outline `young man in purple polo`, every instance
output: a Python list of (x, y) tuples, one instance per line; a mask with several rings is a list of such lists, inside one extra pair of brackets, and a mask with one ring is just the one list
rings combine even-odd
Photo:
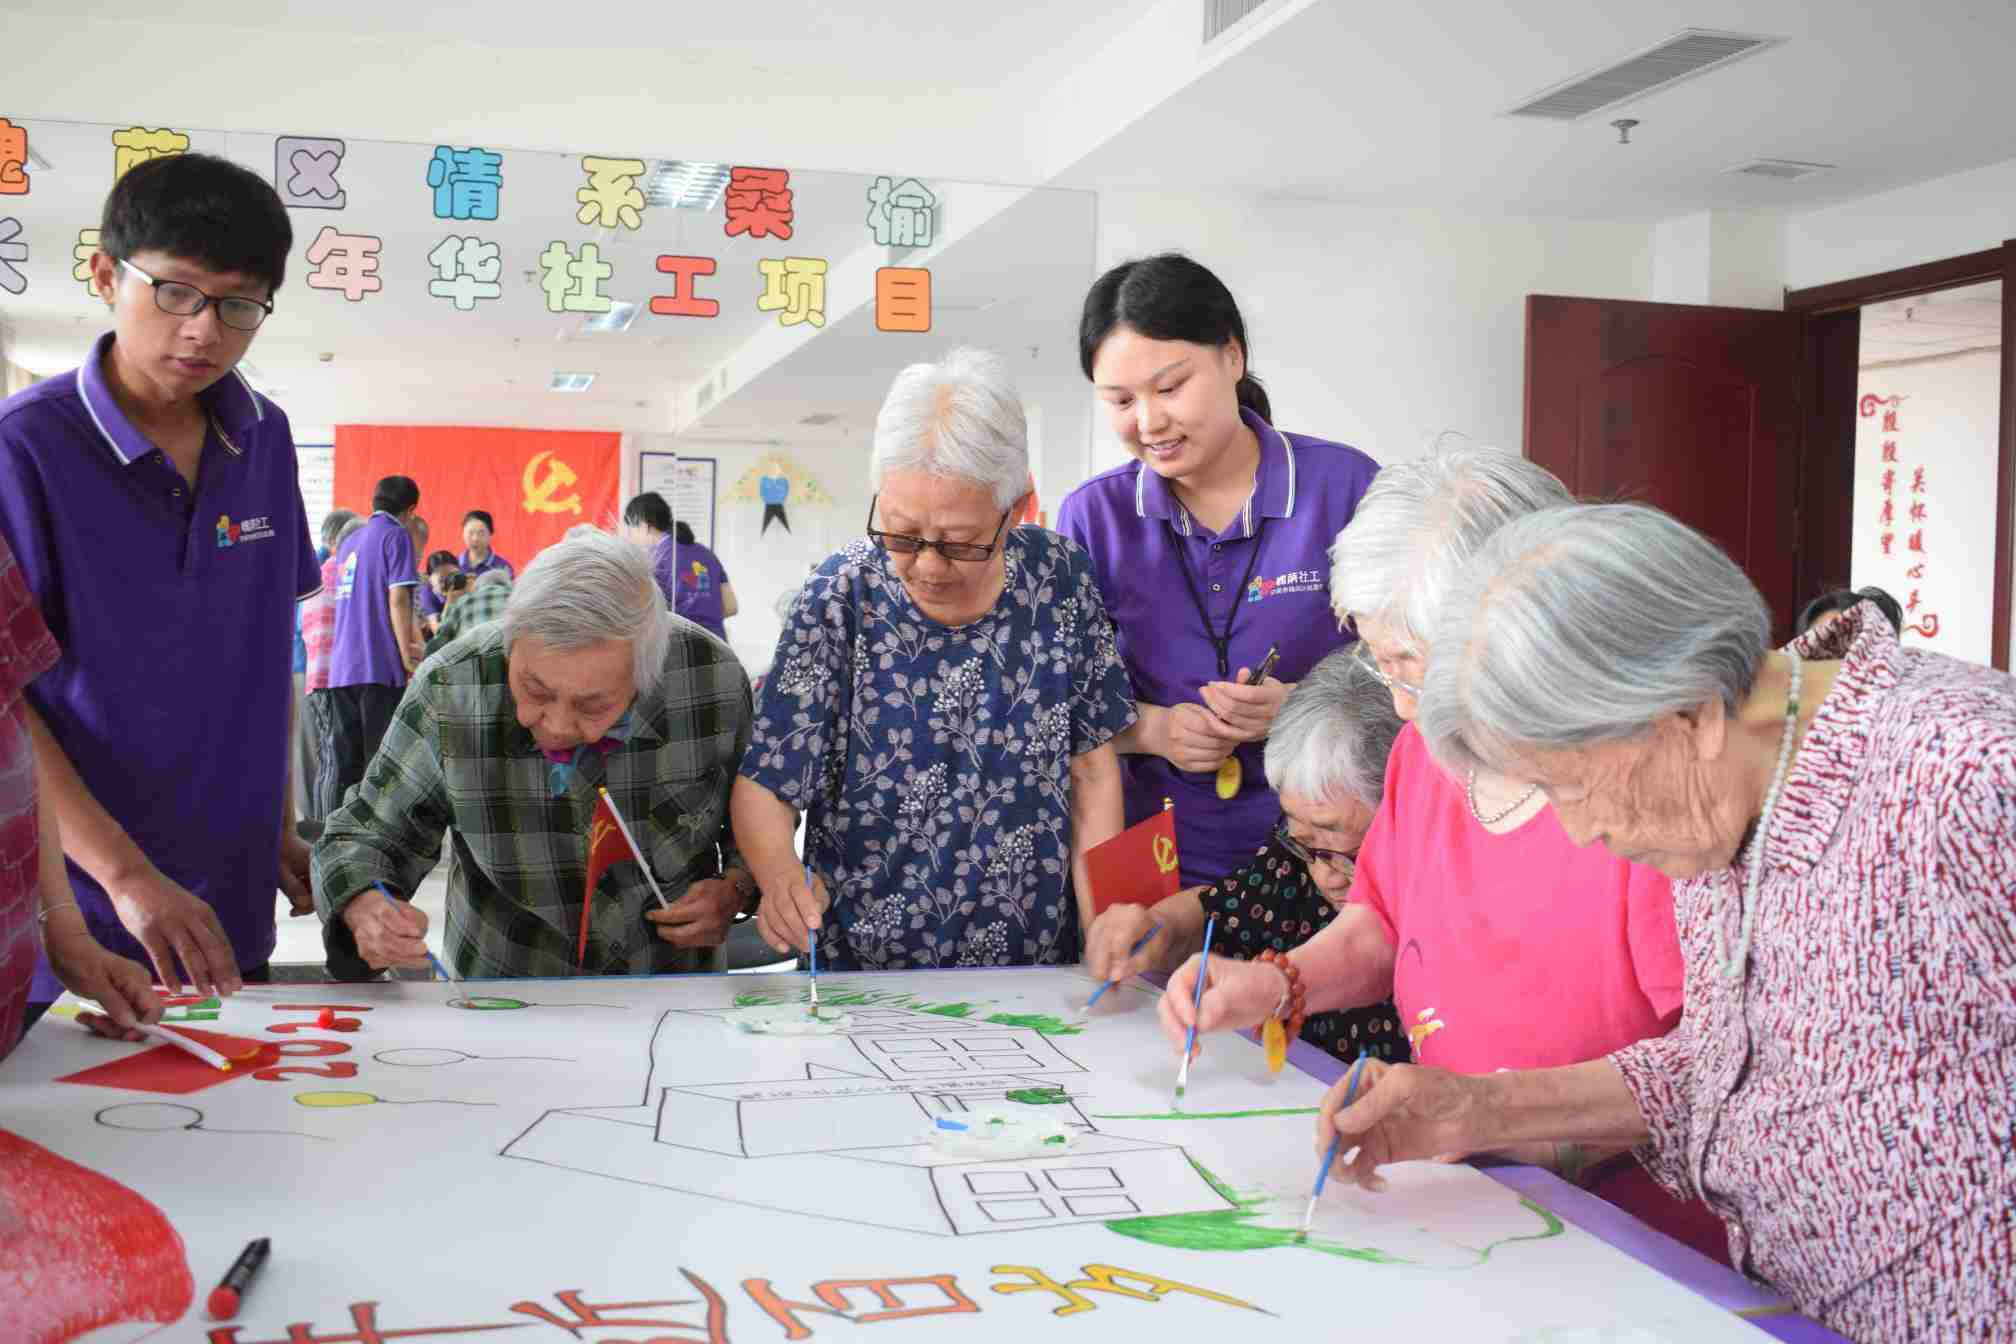
[(411, 674), (424, 656), (415, 601), (419, 586), (412, 530), (421, 492), (409, 476), (387, 476), (374, 487), (373, 512), (365, 527), (340, 546), (336, 558), (335, 614), (329, 684), (333, 729), (335, 795), (330, 810), (359, 782), (385, 734)]
[[(262, 177), (218, 157), (188, 153), (139, 164), (121, 177), (106, 200), (90, 283), (113, 319), (82, 365), (0, 403), (0, 524), (63, 655), (27, 688), (38, 775), (58, 818), (74, 896), (93, 935), (110, 950), (151, 964), (160, 982), (222, 993), (263, 978), (275, 943), (275, 889), (287, 894), (297, 915), (310, 911), (306, 848), (295, 834), (288, 770), (292, 686), (289, 652), (295, 602), (319, 588), (287, 417), (236, 373), (281, 286), (293, 234), (284, 206)], [(45, 964), (38, 969), (30, 1004), (51, 1002), (60, 988)]]

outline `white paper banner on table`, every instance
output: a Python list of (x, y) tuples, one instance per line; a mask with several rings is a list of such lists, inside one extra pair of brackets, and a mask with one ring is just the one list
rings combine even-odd
[[(887, 1331), (890, 1341), (1084, 1339), (1088, 1314), (1098, 1338), (1333, 1338), (1343, 1310), (1354, 1337), (1512, 1341), (1591, 1337), (1747, 1344), (1755, 1328), (1466, 1166), (1393, 1167), (1383, 1196), (1331, 1183), (1307, 1246), (1292, 1240), (1314, 1172), (1311, 1115), (1325, 1089), (1303, 1073), (1270, 1076), (1257, 1045), (1215, 1037), (1192, 1070), (1184, 1113), (1171, 1111), (1172, 1064), (1147, 990), (1120, 988), (1086, 1021), (1087, 981), (1070, 970), (826, 976), (821, 1001), (850, 1015), (843, 1033), (815, 1037), (748, 1034), (737, 1019), (804, 999), (803, 976), (719, 977), (247, 988), (199, 1028), (277, 1047), (286, 1057), (218, 1076), (179, 1051), (104, 1041), (50, 1018), (0, 1068), (0, 1188), (24, 1234), (0, 1239), (0, 1281), (26, 1284), (25, 1300), (0, 1304), (16, 1339), (133, 1321), (127, 1339), (164, 1320), (199, 1339), (198, 1302), (252, 1237), (270, 1236), (274, 1252), (233, 1327), (212, 1329), (214, 1344), (405, 1334), (415, 1340), (518, 1326), (513, 1340), (563, 1342), (609, 1307), (634, 1335), (714, 1341), (883, 1339), (864, 1327), (937, 1318)], [(943, 1127), (1006, 1112), (1070, 1136), (1052, 1152), (991, 1159), (933, 1144)], [(147, 1236), (100, 1238), (104, 1226), (141, 1228)]]

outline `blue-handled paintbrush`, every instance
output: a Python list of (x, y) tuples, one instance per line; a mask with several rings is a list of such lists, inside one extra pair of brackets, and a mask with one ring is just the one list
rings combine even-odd
[(1187, 1087), (1187, 1077), (1197, 1032), (1197, 1018), (1208, 977), (1209, 950), (1215, 925), (1215, 913), (1207, 921), (1193, 1001), (1193, 1018), (1186, 1037), (1186, 1045), (1175, 1088), (1173, 1109), (1179, 1110)]
[[(1320, 1168), (1296, 1238), (1297, 1244), (1306, 1243), (1320, 1197), (1339, 1153), (1342, 1134), (1334, 1133)], [(1350, 1075), (1343, 1105), (1347, 1107), (1352, 1104), (1361, 1073), (1369, 1056), (1362, 1048)]]

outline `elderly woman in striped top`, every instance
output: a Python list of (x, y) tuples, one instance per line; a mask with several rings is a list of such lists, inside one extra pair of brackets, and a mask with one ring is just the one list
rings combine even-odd
[(1439, 615), (1419, 722), (1440, 761), (1526, 778), (1542, 788), (1570, 835), (1672, 875), (1686, 966), (1686, 1007), (1676, 1031), (1577, 1066), (1474, 1077), (1373, 1064), (1354, 1106), (1326, 1098), (1317, 1139), (1358, 1146), (1349, 1174), (1376, 1189), (1382, 1163), (1540, 1139), (1632, 1142), (1671, 1191), (1705, 1199), (1727, 1224), (1734, 1260), (1833, 1329), (1861, 1341), (2016, 1339), (2016, 798), (2016, 682), (2001, 674), (1900, 645), (1870, 603), (1772, 653), (1767, 612), (1751, 583), (1715, 545), (1657, 511), (1631, 505), (1553, 508), (1506, 526), (1486, 543)]

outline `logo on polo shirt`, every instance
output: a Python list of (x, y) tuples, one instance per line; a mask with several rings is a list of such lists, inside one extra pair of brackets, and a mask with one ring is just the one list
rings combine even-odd
[(1270, 578), (1257, 577), (1249, 582), (1245, 597), (1248, 603), (1256, 603), (1275, 596), (1324, 591), (1326, 585), (1325, 576), (1318, 570), (1289, 571)]
[(701, 593), (711, 591), (711, 577), (703, 562), (695, 561), (690, 565), (690, 571), (680, 576), (681, 586), (693, 589)]
[(221, 550), (242, 543), (272, 538), (276, 534), (268, 516), (253, 517), (234, 523), (228, 515), (220, 515), (216, 528), (217, 546)]
[(353, 593), (359, 557), (354, 551), (345, 561), (340, 570), (335, 600), (339, 602), (349, 601)]

